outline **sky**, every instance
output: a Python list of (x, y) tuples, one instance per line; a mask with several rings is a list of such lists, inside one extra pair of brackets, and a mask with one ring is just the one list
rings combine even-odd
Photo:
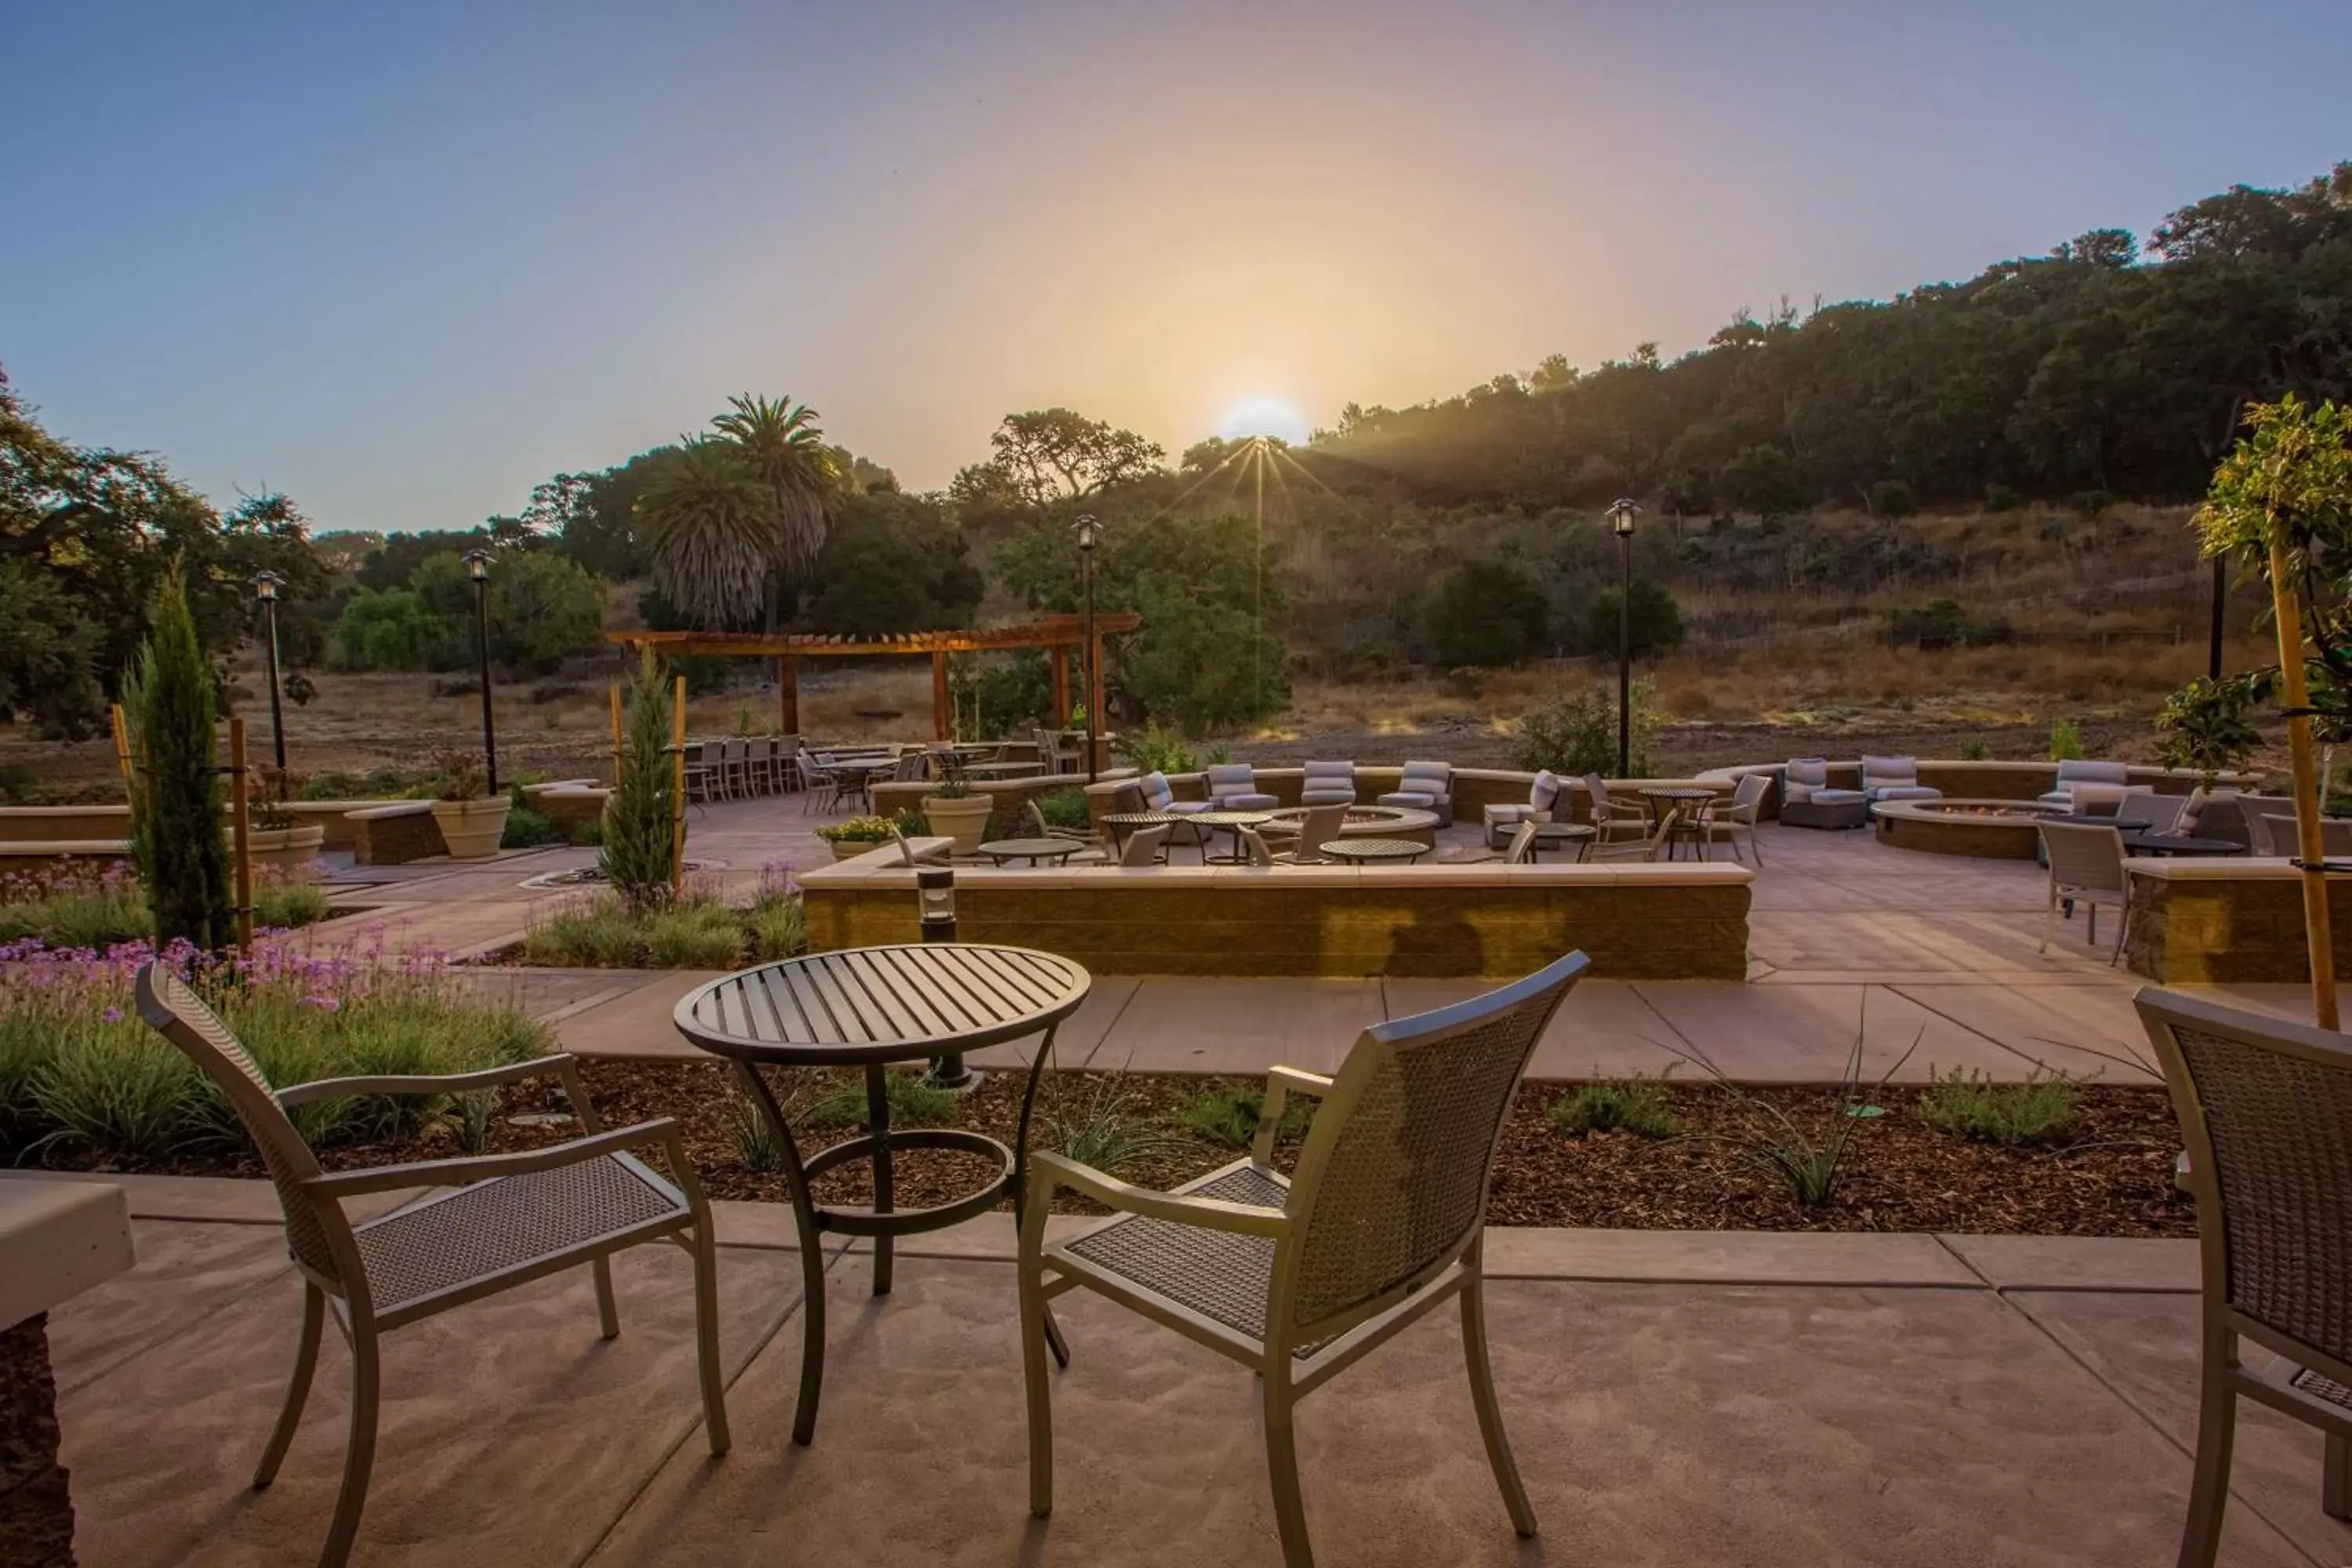
[(1176, 454), (1256, 401), (1328, 426), (1348, 401), (1400, 405), (1448, 395), (1556, 352), (1588, 366), (1654, 340), (1670, 355), (1699, 344), (1738, 309), (1887, 295), (2110, 226), (2145, 232), (2172, 208), (2232, 184), (2296, 184), (2352, 154), (2352, 12), (2327, 0), (1799, 3), (1787, 0), (1317, 5), (1170, 0), (858, 0), (842, 4), (150, 3), (7, 0), (0, 79), (0, 366), (64, 439), (152, 451), (214, 500), (284, 489), (324, 529), (461, 528), (520, 508), (538, 479), (609, 465), (699, 426), (743, 390), (809, 403), (832, 439), (894, 468), (910, 489), (942, 487), (1008, 412), (1062, 404), (1146, 434)]

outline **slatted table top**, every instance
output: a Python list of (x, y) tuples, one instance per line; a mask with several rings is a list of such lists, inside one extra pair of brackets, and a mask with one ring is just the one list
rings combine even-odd
[(690, 993), (676, 1005), (673, 1024), (690, 1043), (721, 1055), (773, 1065), (839, 1065), (909, 1060), (977, 1048), (1041, 1032), (1076, 1010), (1088, 992), (1092, 978), (1083, 967), (1057, 955), (1010, 946), (940, 943), (841, 950), (769, 963), (723, 977)]

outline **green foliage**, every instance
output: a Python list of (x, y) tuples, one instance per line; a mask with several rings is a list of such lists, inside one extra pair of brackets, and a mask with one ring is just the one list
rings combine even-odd
[(806, 950), (807, 942), (802, 904), (797, 897), (781, 893), (763, 897), (744, 911), (744, 921), (750, 931), (753, 960), (770, 961), (796, 956)]
[(1128, 1087), (1123, 1074), (1086, 1075), (1079, 1092), (1065, 1100), (1061, 1075), (1056, 1075), (1054, 1100), (1040, 1115), (1042, 1144), (1070, 1159), (1112, 1174), (1180, 1149), (1181, 1142), (1155, 1126), (1141, 1096)]
[(348, 669), (422, 670), (452, 666), (459, 658), (447, 626), (415, 593), (405, 589), (378, 591), (362, 588), (352, 595), (333, 629), (334, 663)]
[[(1564, 690), (1522, 715), (1512, 748), (1513, 765), (1530, 772), (1546, 769), (1570, 777), (1591, 773), (1614, 776), (1618, 763), (1618, 714), (1613, 687), (1595, 684), (1578, 691)], [(1633, 682), (1629, 741), (1631, 771), (1636, 776), (1645, 776), (1651, 769), (1650, 749), (1659, 721), (1650, 681), (1639, 679)]]
[(503, 829), (500, 843), (503, 848), (523, 848), (567, 843), (567, 836), (562, 827), (543, 815), (523, 804), (520, 790), (510, 792), (512, 802)]
[(1869, 511), (1875, 517), (1890, 521), (1898, 521), (1915, 516), (1918, 510), (1918, 504), (1911, 487), (1901, 479), (1884, 479), (1872, 484), (1868, 492)]
[[(881, 843), (889, 841), (894, 819), (873, 815), (867, 815), (832, 824), (822, 824), (814, 830), (817, 837), (830, 843)], [(908, 830), (902, 826), (899, 830), (904, 833)]]
[(1439, 580), (1424, 616), (1433, 660), (1444, 668), (1506, 666), (1540, 653), (1547, 644), (1549, 611), (1546, 594), (1523, 568), (1505, 561), (1473, 561), (1456, 566)]
[(1048, 826), (1076, 831), (1089, 830), (1091, 826), (1091, 816), (1087, 796), (1082, 787), (1067, 786), (1034, 798), (1040, 814)]
[(1019, 734), (1034, 724), (1059, 725), (1062, 716), (1052, 712), (1052, 679), (1049, 659), (1043, 650), (1027, 649), (998, 654), (952, 656), (950, 662), (950, 703), (959, 739), (979, 740)]
[[(98, 950), (152, 938), (156, 922), (144, 889), (121, 868), (110, 868), (94, 874), (73, 872), (50, 876), (15, 875), (0, 879), (0, 942), (33, 940), (52, 950)], [(309, 880), (263, 877), (254, 886), (255, 924), (258, 930), (291, 930), (324, 920), (333, 912), (325, 891)]]
[(2217, 681), (2200, 677), (2167, 697), (2156, 721), (2158, 756), (2167, 767), (2195, 770), (2209, 787), (2221, 773), (2238, 770), (2262, 748), (2263, 737), (2250, 717), (2255, 700), (2253, 688), (2243, 677)]
[(656, 584), (667, 600), (706, 628), (745, 627), (776, 616), (785, 590), (806, 581), (818, 559), (842, 485), (839, 464), (809, 407), (746, 395), (730, 398), (730, 410), (713, 418), (709, 434), (684, 437), (647, 471), (635, 506)]
[(1882, 1114), (1874, 1101), (1917, 1047), (1917, 1040), (1873, 1084), (1865, 1085), (1863, 1076), (1864, 1040), (1857, 1032), (1826, 1131), (1804, 1121), (1732, 1082), (1710, 1059), (1688, 1052), (1677, 1053), (1714, 1079), (1733, 1109), (1730, 1131), (1693, 1135), (1731, 1150), (1736, 1165), (1762, 1173), (1779, 1181), (1793, 1200), (1804, 1207), (1822, 1207), (1832, 1202), (1852, 1163), (1861, 1130)]
[(74, 601), (65, 582), (28, 562), (0, 559), (0, 710), (30, 716), (44, 739), (79, 739), (94, 731), (105, 698), (96, 677), (100, 653), (100, 628)]
[(1156, 471), (1165, 449), (1131, 432), (1087, 418), (1067, 408), (1057, 407), (1006, 416), (990, 439), (992, 454), (989, 462), (969, 468), (956, 476), (950, 491), (959, 504), (973, 510), (1000, 511), (1018, 507), (1042, 508), (1137, 479)]
[(1916, 607), (1902, 606), (1888, 611), (1889, 641), (1929, 650), (2006, 643), (2014, 636), (2007, 622), (1998, 618), (1980, 621), (1972, 618), (1957, 599), (1939, 595)]
[(764, 1173), (782, 1169), (784, 1160), (782, 1139), (761, 1110), (739, 1090), (729, 1094), (724, 1111), (725, 1125), (739, 1164), (751, 1173)]
[[(1252, 1143), (1263, 1113), (1265, 1097), (1263, 1085), (1254, 1080), (1213, 1079), (1189, 1093), (1176, 1104), (1173, 1114), (1177, 1123), (1200, 1139), (1224, 1147), (1244, 1149)], [(1317, 1109), (1312, 1098), (1287, 1096), (1276, 1132), (1277, 1141), (1295, 1142), (1304, 1138)]]
[(2053, 1143), (2070, 1129), (2079, 1113), (2080, 1087), (2063, 1075), (2037, 1072), (2024, 1084), (1996, 1084), (1984, 1073), (1957, 1069), (1948, 1076), (1931, 1075), (1931, 1086), (1919, 1096), (1916, 1112), (1931, 1126), (1953, 1137), (2013, 1147)]
[(728, 969), (751, 959), (788, 958), (805, 949), (805, 939), (798, 897), (780, 887), (766, 889), (748, 907), (732, 906), (716, 896), (692, 894), (674, 903), (635, 907), (609, 891), (534, 910), (522, 944), (522, 962), (535, 966), (574, 967)]
[(1958, 758), (1962, 761), (1986, 761), (1991, 759), (1991, 749), (1988, 741), (1982, 736), (1972, 736), (1963, 739), (1958, 749)]
[(642, 941), (649, 965), (658, 968), (725, 969), (739, 963), (746, 942), (743, 923), (738, 912), (719, 902), (687, 900), (647, 912), (641, 921)]
[[(1626, 629), (1633, 657), (1643, 657), (1680, 647), (1685, 636), (1679, 607), (1670, 592), (1660, 584), (1637, 576), (1633, 583), (1629, 600), (1632, 614)], [(1584, 646), (1589, 652), (1614, 654), (1619, 648), (1619, 592), (1612, 587), (1595, 595), (1587, 616)]]
[(1143, 773), (1182, 773), (1201, 771), (1201, 760), (1190, 743), (1175, 731), (1154, 721), (1121, 731), (1112, 742), (1113, 752), (1123, 763)]
[[(572, 562), (545, 551), (516, 551), (501, 554), (488, 568), (485, 605), (491, 660), (500, 668), (539, 674), (553, 669), (564, 658), (602, 647), (606, 594), (604, 584)], [(417, 602), (439, 620), (443, 633), (436, 658), (442, 668), (468, 666), (477, 657), (477, 587), (466, 564), (457, 554), (440, 553), (427, 557), (416, 569), (410, 584)]]
[(2056, 762), (2084, 759), (2086, 755), (2078, 721), (2069, 717), (2053, 721), (2048, 749), (2049, 761)]
[(1662, 1140), (1681, 1136), (1682, 1127), (1661, 1084), (1637, 1078), (1630, 1079), (1593, 1081), (1553, 1100), (1546, 1113), (1552, 1125), (1573, 1138), (1595, 1132), (1624, 1131), (1644, 1139)]
[(985, 590), (985, 580), (970, 560), (967, 542), (942, 504), (929, 499), (885, 492), (844, 500), (816, 563), (816, 579), (823, 585), (803, 616), (811, 629), (823, 633), (864, 637), (967, 626)]
[(1790, 457), (1775, 446), (1759, 445), (1745, 449), (1724, 465), (1716, 477), (1716, 495), (1720, 504), (1732, 510), (1751, 512), (1766, 519), (1779, 519), (1806, 510), (1814, 497), (1804, 478)]
[[(883, 1079), (890, 1122), (894, 1126), (950, 1126), (960, 1120), (962, 1100), (957, 1094), (931, 1084), (919, 1069), (884, 1069)], [(845, 1077), (819, 1098), (800, 1118), (806, 1126), (818, 1129), (862, 1128), (869, 1124), (868, 1087), (861, 1075)]]
[(132, 738), (131, 824), (133, 853), (154, 914), (158, 945), (184, 939), (210, 952), (228, 947), (235, 931), (228, 856), (222, 830), (223, 782), (216, 773), (215, 686), (176, 567), (166, 574), (154, 604), (153, 629), (135, 679), (134, 713), (125, 715)]
[(632, 680), (618, 778), (602, 816), (602, 843), (597, 862), (608, 883), (633, 910), (656, 906), (668, 899), (675, 853), (675, 777), (668, 751), (674, 726), (674, 691), (650, 650), (646, 650)]

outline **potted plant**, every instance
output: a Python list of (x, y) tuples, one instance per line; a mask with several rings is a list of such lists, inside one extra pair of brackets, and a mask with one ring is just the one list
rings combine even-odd
[(289, 872), (303, 870), (315, 862), (322, 849), (326, 828), (322, 822), (303, 823), (289, 808), (301, 782), (299, 776), (267, 765), (258, 770), (261, 781), (259, 794), (248, 805), (248, 850), (254, 863)]
[(937, 787), (921, 798), (924, 815), (935, 833), (950, 837), (955, 854), (975, 855), (985, 835), (994, 803), (992, 795), (971, 788), (961, 756), (951, 751), (937, 753), (941, 775)]
[(891, 821), (879, 816), (865, 816), (839, 823), (820, 826), (814, 830), (817, 836), (830, 844), (835, 860), (845, 860), (868, 852), (891, 840)]
[(461, 860), (493, 857), (499, 847), (511, 803), (508, 796), (488, 795), (484, 761), (478, 752), (454, 752), (440, 758), (442, 783), (431, 810), (451, 857)]

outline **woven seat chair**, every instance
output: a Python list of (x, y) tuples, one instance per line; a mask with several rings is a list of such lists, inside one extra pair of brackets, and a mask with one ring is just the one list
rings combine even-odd
[(1663, 813), (1643, 836), (1632, 838), (1596, 838), (1588, 847), (1584, 858), (1587, 862), (1615, 858), (1636, 858), (1648, 862), (1656, 862), (1672, 843), (1672, 837), (1683, 819), (1682, 811), (1677, 807)]
[[(320, 1562), (322, 1568), (341, 1568), (349, 1556), (365, 1502), (377, 1433), (381, 1334), (477, 1300), (584, 1263), (592, 1269), (603, 1337), (616, 1337), (619, 1322), (607, 1259), (611, 1253), (654, 1239), (673, 1240), (692, 1257), (701, 1394), (711, 1454), (730, 1448), (719, 1341), (715, 1247), (709, 1211), (672, 1119), (603, 1130), (568, 1054), (460, 1075), (344, 1078), (272, 1090), (249, 1054), (200, 997), (167, 968), (152, 961), (137, 972), (134, 991), (142, 1018), (196, 1063), (226, 1098), (259, 1151), (282, 1206), (289, 1253), (305, 1280), (303, 1321), (287, 1398), (253, 1478), (256, 1490), (269, 1486), (295, 1435), (315, 1370), (324, 1321), (330, 1315), (352, 1349), (352, 1423), (340, 1492)], [(517, 1153), (428, 1161), (327, 1173), (286, 1112), (306, 1102), (358, 1094), (464, 1094), (547, 1073), (559, 1079), (586, 1135), (563, 1144)], [(425, 1186), (453, 1188), (376, 1218), (354, 1222), (342, 1206), (351, 1197)], [(667, 1181), (627, 1152), (658, 1147), (672, 1174)]]
[[(1573, 952), (1525, 980), (1452, 1006), (1366, 1029), (1334, 1078), (1278, 1067), (1271, 1070), (1252, 1153), (1170, 1193), (1140, 1188), (1053, 1152), (1033, 1154), (1018, 1255), (1033, 1514), (1047, 1517), (1054, 1502), (1046, 1302), (1071, 1289), (1089, 1289), (1258, 1373), (1271, 1482), (1284, 1558), (1290, 1568), (1309, 1568), (1312, 1557), (1297, 1465), (1292, 1411), (1300, 1399), (1402, 1330), (1458, 1295), (1471, 1395), (1491, 1468), (1517, 1534), (1531, 1538), (1538, 1528), (1507, 1444), (1486, 1353), (1481, 1254), (1488, 1182), (1501, 1131), (1533, 1047), (1588, 960)], [(1045, 1244), (1046, 1217), (1056, 1189), (1076, 1191), (1117, 1211), (1112, 1218), (1066, 1242)], [(1320, 1097), (1295, 1174), (1286, 1180), (1272, 1165), (1275, 1133), (1291, 1093)]]
[(1170, 837), (1175, 825), (1163, 823), (1139, 827), (1130, 833), (1120, 848), (1117, 863), (1123, 868), (1148, 867), (1164, 862)]
[(2044, 936), (2039, 951), (2045, 953), (2055, 932), (2061, 904), (2084, 904), (2089, 910), (2088, 941), (2097, 946), (2097, 910), (2102, 903), (2116, 907), (2116, 932), (2110, 965), (2120, 957), (2128, 921), (2129, 877), (2120, 829), (2095, 825), (2044, 822), (2038, 824), (2050, 872)]
[(697, 742), (688, 744), (684, 751), (684, 780), (686, 797), (690, 802), (700, 804), (718, 798), (723, 791), (723, 778), (718, 746), (712, 743)]
[[(2191, 1492), (2178, 1563), (2184, 1568), (2210, 1568), (2216, 1561), (2229, 1490), (2237, 1402), (2244, 1396), (2319, 1428), (2325, 1435), (2321, 1504), (2329, 1516), (2352, 1521), (2352, 1044), (2346, 1036), (2147, 987), (2134, 1000), (2158, 1057), (2181, 1131), (2199, 1215), (2202, 1307), (2200, 1401)], [(2251, 1367), (2241, 1353), (2247, 1342), (2277, 1358)]]
[(1624, 840), (1647, 840), (1653, 825), (1648, 812), (1640, 801), (1621, 801), (1614, 799), (1598, 773), (1586, 775), (1582, 782), (1591, 805), (1591, 821), (1596, 830), (1596, 847)]
[(1728, 805), (1710, 815), (1706, 829), (1709, 841), (1719, 837), (1730, 846), (1736, 860), (1745, 862), (1739, 846), (1743, 835), (1759, 867), (1763, 861), (1756, 836), (1762, 802), (1772, 783), (1769, 773), (1750, 773), (1741, 775)]

